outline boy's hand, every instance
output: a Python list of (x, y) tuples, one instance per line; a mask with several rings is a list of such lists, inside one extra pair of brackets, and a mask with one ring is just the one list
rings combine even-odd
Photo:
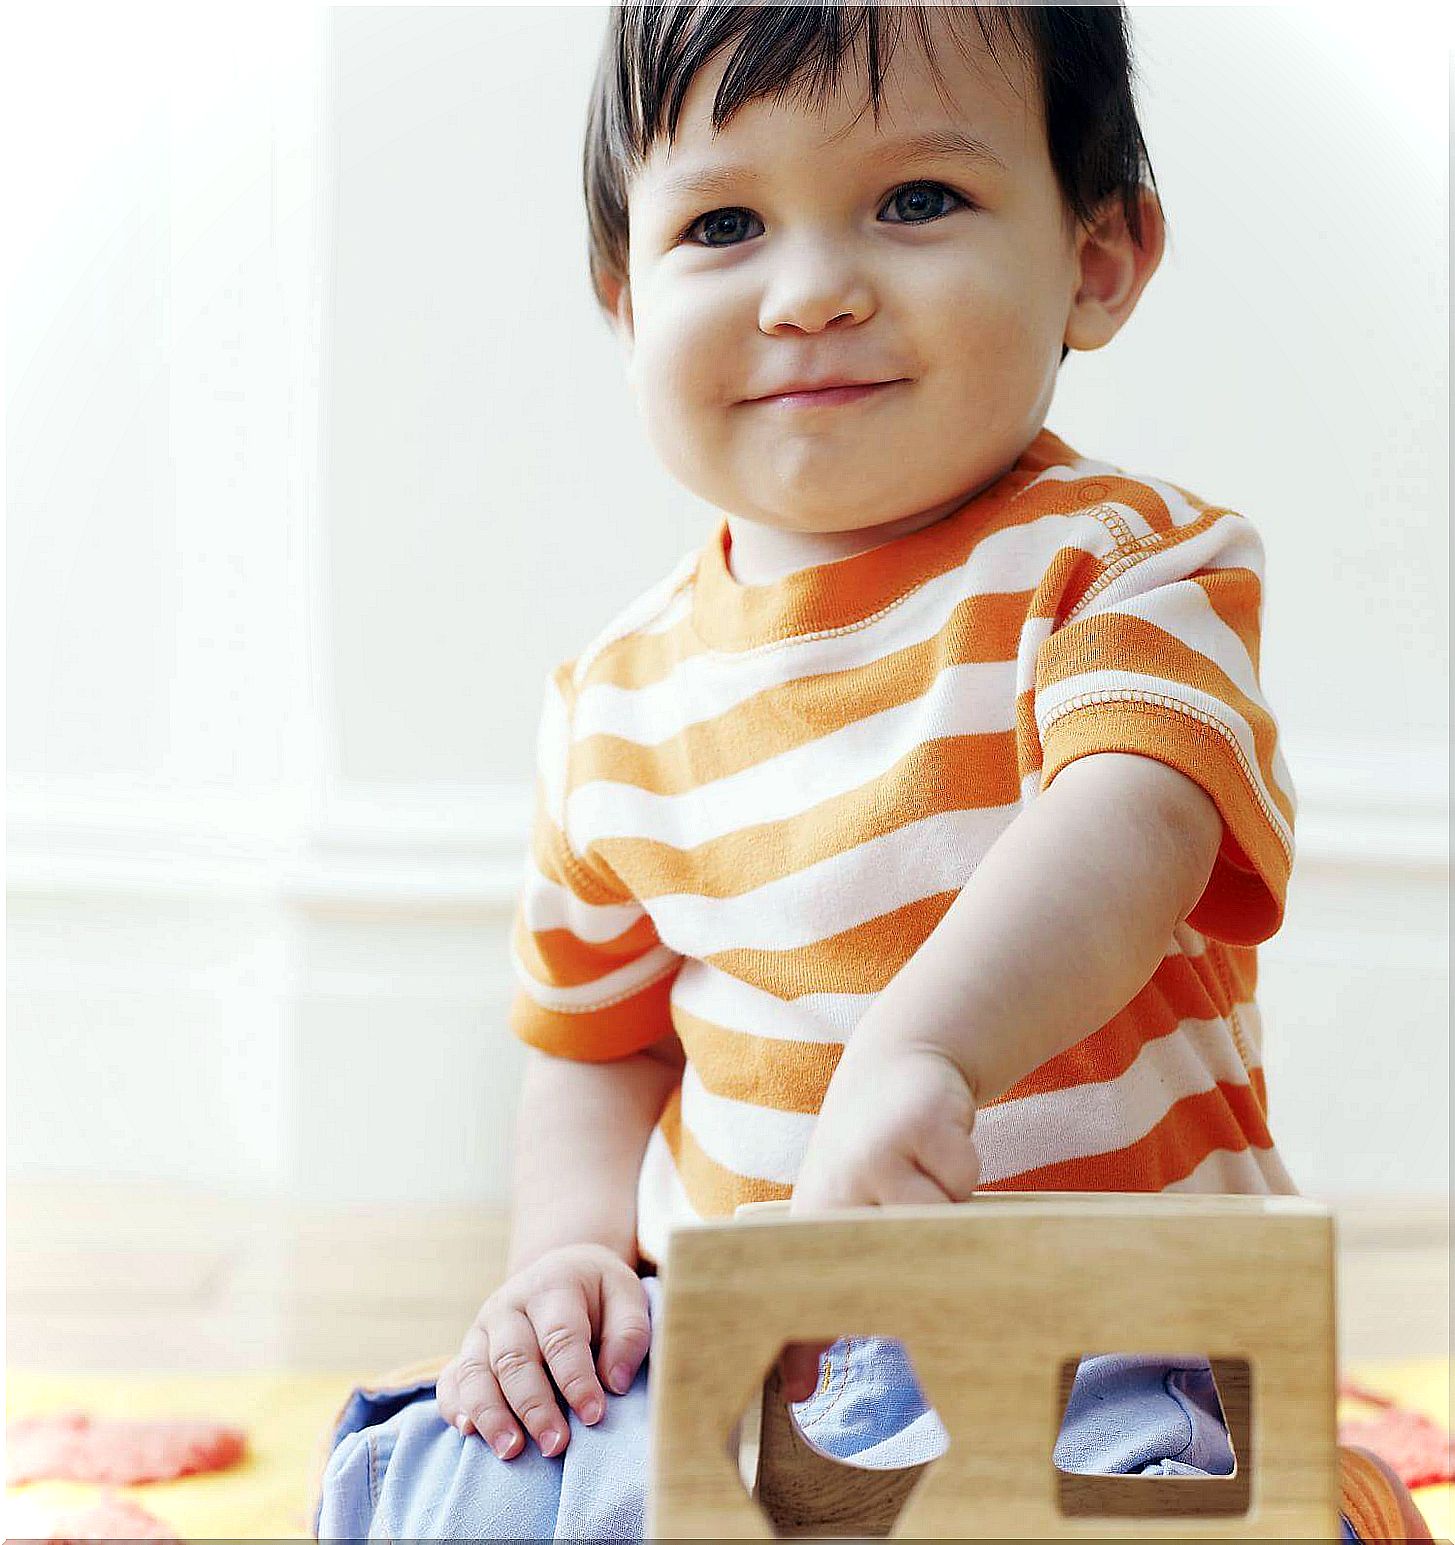
[[(569, 1426), (559, 1409), (551, 1379), (583, 1422), (594, 1424), (606, 1412), (603, 1385), (619, 1394), (627, 1392), (650, 1345), (650, 1327), (645, 1290), (635, 1270), (605, 1245), (586, 1244), (553, 1249), (511, 1277), (484, 1302), (458, 1353), (444, 1369), (437, 1383), (437, 1403), (442, 1418), (467, 1436), (473, 1427), (503, 1460), (525, 1450), (517, 1415), (546, 1456), (561, 1452), (569, 1440)], [(591, 1349), (594, 1342), (600, 1349), (594, 1364)]]
[[(871, 1035), (851, 1040), (833, 1076), (794, 1187), (789, 1213), (803, 1216), (827, 1209), (868, 1205), (941, 1203), (968, 1200), (980, 1179), (980, 1165), (972, 1136), (977, 1104), (960, 1070), (942, 1051), (925, 1045), (899, 1044)], [(788, 1399), (805, 1400), (817, 1386), (819, 1355), (831, 1342), (791, 1343), (779, 1361)]]

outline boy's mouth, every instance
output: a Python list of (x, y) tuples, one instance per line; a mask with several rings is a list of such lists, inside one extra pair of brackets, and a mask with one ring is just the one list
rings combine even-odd
[(768, 405), (789, 409), (826, 407), (847, 404), (881, 393), (888, 388), (904, 382), (904, 378), (875, 381), (858, 381), (845, 378), (832, 378), (816, 383), (791, 383), (775, 392), (744, 400), (749, 405)]

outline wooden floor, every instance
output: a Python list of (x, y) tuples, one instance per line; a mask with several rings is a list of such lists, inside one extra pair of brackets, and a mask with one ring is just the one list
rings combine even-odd
[[(501, 1278), (506, 1238), (505, 1219), (468, 1209), (419, 1206), (349, 1210), (276, 1206), (154, 1188), (28, 1182), (7, 1188), (7, 1355), (13, 1368), (52, 1372), (193, 1372), (241, 1369), (374, 1371), (453, 1349), (479, 1303)], [(1450, 1356), (1450, 1237), (1448, 1204), (1379, 1202), (1340, 1206), (1339, 1346), (1343, 1363)]]

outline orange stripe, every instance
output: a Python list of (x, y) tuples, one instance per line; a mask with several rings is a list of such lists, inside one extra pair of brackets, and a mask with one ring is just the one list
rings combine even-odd
[[(1047, 640), (1038, 657), (1036, 676), (1038, 690), (1089, 671), (1135, 670), (1139, 674), (1161, 677), (1173, 684), (1187, 683), (1235, 708), (1251, 729), (1262, 780), (1287, 823), (1292, 824), (1294, 811), (1271, 775), (1276, 728), (1266, 708), (1248, 697), (1208, 656), (1182, 642), (1177, 636), (1141, 618), (1113, 611), (1099, 614), (1070, 623)], [(1074, 715), (1068, 714), (1048, 729), (1051, 740)], [(1110, 704), (1106, 711), (1117, 712), (1118, 705)]]
[[(1127, 506), (1140, 514), (1150, 528), (1159, 535), (1165, 535), (1175, 529), (1165, 502), (1158, 492), (1146, 484), (1127, 477), (1113, 474), (1096, 480), (1106, 489), (1101, 498)], [(1201, 505), (1194, 501), (1194, 508), (1202, 509)]]
[(1260, 668), (1260, 628), (1262, 586), (1257, 574), (1246, 568), (1211, 571), (1197, 576), (1212, 608), (1219, 618), (1242, 642), (1256, 674)]
[[(778, 1110), (817, 1114), (842, 1052), (842, 1043), (805, 1041), (761, 1036), (717, 1024), (686, 1012), (678, 1005), (673, 1008), (674, 1023), (689, 1058), (707, 1090), (717, 1095)], [(992, 1104), (1117, 1078), (1129, 1068), (1148, 1042), (1176, 1032), (1181, 1021), (1225, 1016), (1191, 961), (1175, 958), (1164, 960), (1152, 980), (1120, 1014), (1076, 1045), (1031, 1072)]]
[(681, 1123), (680, 1087), (670, 1096), (659, 1120), (659, 1126), (671, 1154), (680, 1181), (693, 1208), (702, 1216), (730, 1216), (741, 1202), (788, 1199), (793, 1189), (785, 1184), (740, 1175), (720, 1165), (706, 1154), (689, 1131)]
[(1019, 775), (1023, 779), (1043, 766), (1043, 755), (1035, 713), (1035, 693), (1032, 687), (1017, 694), (1015, 709), (1017, 763)]
[[(658, 633), (633, 632), (603, 648), (584, 673), (580, 691), (594, 685), (607, 684), (630, 690), (649, 686), (665, 678), (684, 660), (703, 651), (704, 645), (693, 630), (689, 612), (668, 628)], [(675, 595), (662, 610), (675, 603)]]
[(778, 951), (743, 949), (721, 951), (706, 957), (711, 965), (786, 1000), (814, 992), (864, 993), (881, 991), (937, 925), (959, 892), (946, 891), (921, 899), (805, 947)]
[(1161, 962), (1148, 984), (1110, 1021), (1081, 1041), (1026, 1075), (994, 1103), (1108, 1081), (1126, 1073), (1148, 1043), (1175, 1033), (1183, 1020), (1227, 1019), (1228, 1007), (1225, 992), (1210, 990), (1213, 984), (1197, 970), (1198, 963), (1183, 957), (1168, 957)]
[(881, 776), (783, 820), (745, 827), (686, 850), (649, 838), (596, 838), (587, 850), (628, 880), (632, 894), (644, 900), (661, 895), (692, 894), (719, 899), (740, 895), (930, 816), (966, 809), (1006, 807), (1017, 804), (1021, 791), (1015, 775), (1013, 736), (1008, 732), (950, 737), (922, 742)]
[(632, 899), (627, 889), (618, 882), (612, 886), (590, 863), (589, 853), (584, 859), (574, 854), (561, 830), (550, 817), (543, 801), (537, 799), (531, 837), (532, 854), (537, 867), (546, 878), (564, 887), (581, 902), (594, 905), (615, 905)]
[(567, 928), (557, 928), (533, 932), (526, 927), (522, 914), (518, 910), (513, 925), (513, 940), (521, 961), (537, 981), (551, 987), (573, 987), (595, 981), (646, 953), (660, 942), (651, 918), (643, 916), (615, 938), (598, 943), (585, 942)]
[(562, 1013), (541, 1007), (520, 990), (514, 996), (509, 1013), (509, 1026), (520, 1039), (552, 1055), (593, 1062), (608, 1061), (640, 1051), (672, 1031), (668, 1000), (675, 972), (670, 972), (623, 1001), (604, 1008), (576, 1014)]
[(1219, 1083), (1214, 1089), (1180, 1099), (1151, 1130), (1135, 1142), (1107, 1152), (1036, 1167), (991, 1183), (985, 1189), (1072, 1190), (1135, 1192), (1159, 1190), (1186, 1177), (1213, 1152), (1224, 1151), (1241, 1152), (1251, 1146), (1271, 1149), (1272, 1143), (1251, 1143), (1247, 1134), (1262, 1125), (1254, 1091), (1243, 1085)]
[[(1073, 479), (1043, 482), (1027, 494), (1024, 502), (1035, 506), (1037, 516), (1049, 514), (1084, 514), (1107, 502), (1119, 503), (1136, 511), (1153, 530), (1165, 535), (1175, 529), (1165, 502), (1160, 494), (1148, 484), (1114, 471), (1087, 474)], [(1188, 494), (1192, 506), (1200, 512), (1208, 507)]]
[(760, 1036), (713, 1024), (674, 1006), (673, 1021), (692, 1067), (706, 1088), (715, 1095), (782, 1111), (817, 1114), (844, 1048), (837, 1042), (806, 1042)]
[(1086, 592), (1105, 569), (1109, 560), (1074, 546), (1066, 546), (1059, 549), (1052, 557), (1035, 592), (1027, 617), (1050, 618), (1060, 624), (1078, 598)]
[(765, 689), (714, 718), (688, 726), (668, 740), (648, 747), (607, 733), (584, 737), (572, 749), (573, 788), (598, 779), (629, 784), (664, 796), (687, 791), (761, 763), (884, 710), (923, 698), (945, 669), (964, 664), (1015, 661), (1031, 595), (1027, 593), (972, 596), (961, 602), (935, 637), (851, 668), (807, 676)]
[(1266, 1117), (1268, 1106), (1266, 1082), (1264, 1069), (1261, 1064), (1249, 1070), (1250, 1084), (1260, 1112), (1263, 1116), (1266, 1128)]
[[(842, 1053), (842, 1043), (803, 1041), (757, 1035), (710, 1022), (674, 1006), (673, 1020), (688, 1057), (706, 1089), (716, 1095), (782, 1111), (817, 1114)], [(1183, 1020), (1227, 1017), (1197, 969), (1199, 963), (1175, 956), (1163, 961), (1153, 979), (1122, 1012), (1082, 1041), (1031, 1072), (990, 1105), (1111, 1080), (1126, 1072), (1149, 1043), (1175, 1033)], [(1255, 1140), (1267, 1135), (1260, 1102), (1260, 1117), (1254, 1128)], [(1226, 1001), (1219, 985), (1216, 998)]]
[[(1212, 1153), (1272, 1145), (1249, 1144), (1231, 1107), (1244, 1102), (1247, 1091), (1233, 1085), (1230, 1090), (1214, 1090), (1178, 1103), (1160, 1125), (1139, 1142), (1109, 1154), (1076, 1159), (1025, 1171), (985, 1185), (986, 1190), (1116, 1191), (1153, 1191), (1184, 1178)], [(658, 1121), (679, 1178), (693, 1208), (702, 1216), (729, 1216), (741, 1202), (783, 1199), (792, 1195), (792, 1186), (736, 1173), (709, 1157), (681, 1121), (680, 1088), (671, 1095)]]

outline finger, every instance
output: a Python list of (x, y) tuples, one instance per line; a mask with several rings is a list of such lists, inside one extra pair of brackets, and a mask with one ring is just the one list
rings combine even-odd
[(898, 1168), (882, 1187), (881, 1205), (903, 1205), (944, 1204), (952, 1199), (936, 1179), (911, 1162)]
[(971, 1134), (937, 1123), (933, 1129), (922, 1134), (915, 1162), (938, 1185), (948, 1198), (954, 1201), (968, 1200), (973, 1195), (981, 1177), (981, 1167), (977, 1149)]
[(784, 1348), (779, 1365), (784, 1395), (791, 1401), (798, 1402), (808, 1399), (817, 1389), (820, 1379), (820, 1361), (822, 1353), (832, 1345), (832, 1341), (792, 1342)]
[(599, 1421), (605, 1410), (605, 1395), (597, 1378), (591, 1351), (592, 1325), (584, 1288), (574, 1283), (537, 1292), (524, 1308), (553, 1379), (572, 1409), (589, 1425)]
[(458, 1399), (458, 1376), (453, 1358), (441, 1371), (436, 1383), (436, 1402), (440, 1417), (448, 1426), (456, 1426), (465, 1416)]
[(466, 1436), (472, 1430), (478, 1433), (502, 1459), (513, 1457), (524, 1448), (524, 1439), (490, 1365), (490, 1341), (484, 1329), (477, 1324), (465, 1335), (461, 1353), (452, 1361), (455, 1415), (447, 1418)]
[(488, 1321), (489, 1367), (512, 1411), (516, 1413), (544, 1455), (552, 1455), (564, 1447), (568, 1437), (567, 1425), (560, 1413), (555, 1395), (543, 1364), (537, 1336), (527, 1315), (518, 1308), (499, 1308)]
[(651, 1330), (645, 1289), (636, 1274), (610, 1273), (602, 1277), (602, 1309), (598, 1365), (603, 1383), (617, 1394), (625, 1394), (630, 1388), (638, 1370), (650, 1347)]

